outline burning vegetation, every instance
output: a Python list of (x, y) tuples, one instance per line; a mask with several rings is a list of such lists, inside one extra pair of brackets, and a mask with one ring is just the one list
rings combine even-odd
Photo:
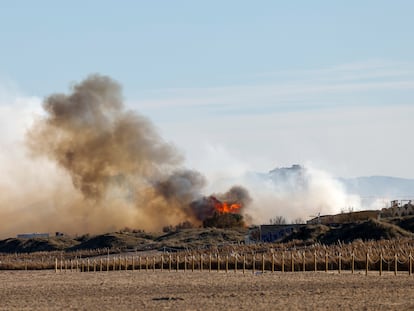
[(233, 186), (228, 192), (220, 194), (212, 195), (208, 197), (204, 197), (196, 201), (191, 204), (193, 209), (199, 212), (200, 218), (203, 222), (204, 227), (230, 228), (239, 227), (244, 227), (245, 223), (242, 216), (244, 209), (251, 201), (251, 199), (246, 189), (240, 186)]
[(210, 198), (213, 202), (215, 210), (220, 214), (237, 214), (240, 210), (242, 206), (240, 203), (234, 203), (222, 202), (213, 196), (210, 196)]

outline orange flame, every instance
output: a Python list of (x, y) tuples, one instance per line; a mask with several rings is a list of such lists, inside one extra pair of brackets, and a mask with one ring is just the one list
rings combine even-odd
[(213, 201), (214, 207), (217, 212), (221, 214), (233, 213), (238, 213), (242, 206), (242, 205), (238, 203), (234, 203), (222, 202), (215, 198), (216, 197), (211, 197), (212, 201)]

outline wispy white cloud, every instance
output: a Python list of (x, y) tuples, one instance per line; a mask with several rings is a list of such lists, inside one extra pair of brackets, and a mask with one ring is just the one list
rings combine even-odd
[(414, 170), (411, 164), (414, 146), (411, 142), (412, 117), (414, 113), (414, 105), (392, 105), (394, 106), (348, 107), (338, 107), (321, 110), (301, 111), (289, 111), (250, 115), (226, 115), (219, 118), (190, 118), (176, 122), (161, 122), (157, 124), (166, 138), (173, 141), (184, 151), (189, 162), (195, 167), (208, 163), (204, 159), (207, 153), (202, 146), (207, 144), (225, 146), (227, 152), (253, 170), (266, 171), (278, 166), (289, 166), (296, 163), (302, 164), (309, 162), (314, 166), (328, 171), (337, 176), (386, 175), (405, 177), (409, 178), (414, 176)]
[(261, 73), (256, 75), (257, 78), (262, 77), (268, 79), (285, 79), (306, 80), (310, 78), (315, 79), (343, 80), (359, 78), (372, 78), (379, 79), (392, 76), (401, 76), (408, 75), (412, 76), (414, 73), (414, 64), (407, 62), (400, 62), (380, 60), (368, 60), (370, 61), (348, 63), (340, 64), (329, 67), (303, 70), (287, 70)]
[(372, 62), (347, 64), (321, 69), (273, 73), (255, 78), (254, 82), (241, 85), (223, 86), (225, 87), (166, 89), (147, 92), (132, 105), (149, 112), (165, 109), (175, 109), (185, 117), (191, 114), (191, 110), (200, 109), (212, 115), (227, 113), (266, 113), (284, 110), (291, 110), (312, 109), (344, 105), (359, 105), (386, 104), (384, 93), (396, 95), (389, 105), (394, 104), (396, 99), (408, 103), (414, 92), (414, 64), (373, 61)]

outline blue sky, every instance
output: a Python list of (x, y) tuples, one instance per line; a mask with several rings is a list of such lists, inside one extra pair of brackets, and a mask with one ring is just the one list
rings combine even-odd
[[(13, 97), (41, 98), (51, 93), (67, 91), (70, 84), (96, 72), (111, 76), (123, 85), (127, 104), (152, 119), (166, 139), (175, 143), (185, 154), (189, 165), (202, 170), (228, 168), (266, 171), (274, 167), (299, 163), (310, 163), (340, 176), (387, 175), (414, 177), (414, 169), (411, 164), (414, 153), (410, 124), (414, 110), (414, 18), (414, 1), (116, 1), (0, 1), (0, 104), (13, 107)], [(3, 112), (3, 118), (10, 117)]]

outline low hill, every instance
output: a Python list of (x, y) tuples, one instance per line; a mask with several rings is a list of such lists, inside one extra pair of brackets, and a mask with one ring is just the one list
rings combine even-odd
[(206, 228), (197, 228), (193, 229), (183, 229), (167, 233), (154, 234), (142, 232), (116, 232), (93, 236), (85, 235), (80, 237), (72, 238), (67, 236), (60, 237), (22, 239), (12, 238), (0, 241), (0, 253), (24, 253), (44, 251), (71, 251), (101, 249), (107, 248), (114, 251), (132, 251), (155, 250), (168, 249), (173, 250), (211, 247), (231, 243), (239, 243), (243, 241), (246, 233), (246, 229), (228, 229)]
[(320, 240), (321, 242), (326, 244), (330, 244), (334, 243), (338, 241), (345, 242), (351, 242), (356, 239), (367, 240), (393, 239), (400, 238), (408, 237), (410, 238), (414, 237), (413, 233), (405, 230), (398, 226), (385, 222), (371, 219), (371, 220), (355, 223), (344, 224), (337, 228), (334, 228), (328, 231)]
[[(209, 248), (229, 244), (243, 243), (248, 229), (192, 228), (194, 229), (182, 229), (166, 233), (151, 234), (139, 231), (116, 232), (93, 236), (85, 235), (80, 237), (72, 238), (67, 236), (46, 238), (20, 239), (12, 238), (0, 241), (0, 253), (23, 253), (45, 251), (69, 251), (103, 249), (109, 249), (116, 252), (120, 251), (169, 250), (192, 249)], [(289, 235), (276, 242), (289, 242), (294, 240), (304, 244), (311, 244), (316, 243), (331, 244), (340, 242), (350, 242), (357, 239), (366, 240), (394, 239), (403, 238), (414, 238), (414, 217), (406, 217), (381, 220), (371, 220), (344, 224), (337, 226), (313, 225), (305, 225), (298, 227)]]
[(68, 249), (70, 251), (80, 250), (95, 249), (100, 249), (107, 248), (115, 250), (142, 250), (154, 247), (154, 236), (140, 233), (114, 232), (116, 233), (110, 233), (99, 235), (84, 239), (82, 242)]
[[(395, 239), (400, 238), (413, 238), (414, 234), (410, 229), (413, 222), (414, 222), (414, 217), (411, 221), (399, 219), (391, 223), (387, 221), (370, 220), (352, 223), (348, 223), (337, 226), (313, 225), (307, 225), (296, 229), (289, 235), (282, 238), (280, 242), (301, 241), (305, 244), (312, 244), (317, 242), (325, 244), (331, 244), (339, 242), (351, 242), (356, 239), (367, 240)], [(406, 224), (406, 228), (410, 230), (406, 230), (396, 224)]]
[(200, 228), (196, 229), (184, 229), (179, 231), (168, 233), (156, 239), (160, 248), (207, 248), (228, 243), (239, 243), (244, 242), (246, 231), (245, 229), (230, 229), (208, 228)]
[(66, 250), (73, 247), (80, 243), (75, 240), (68, 237), (52, 237), (50, 238), (39, 238), (25, 239), (11, 238), (4, 240), (0, 240), (0, 252), (5, 253), (25, 253), (45, 251), (55, 251)]
[(412, 232), (414, 232), (414, 216), (408, 216), (404, 217), (400, 217), (385, 219), (384, 221), (398, 226), (404, 229), (405, 230)]

